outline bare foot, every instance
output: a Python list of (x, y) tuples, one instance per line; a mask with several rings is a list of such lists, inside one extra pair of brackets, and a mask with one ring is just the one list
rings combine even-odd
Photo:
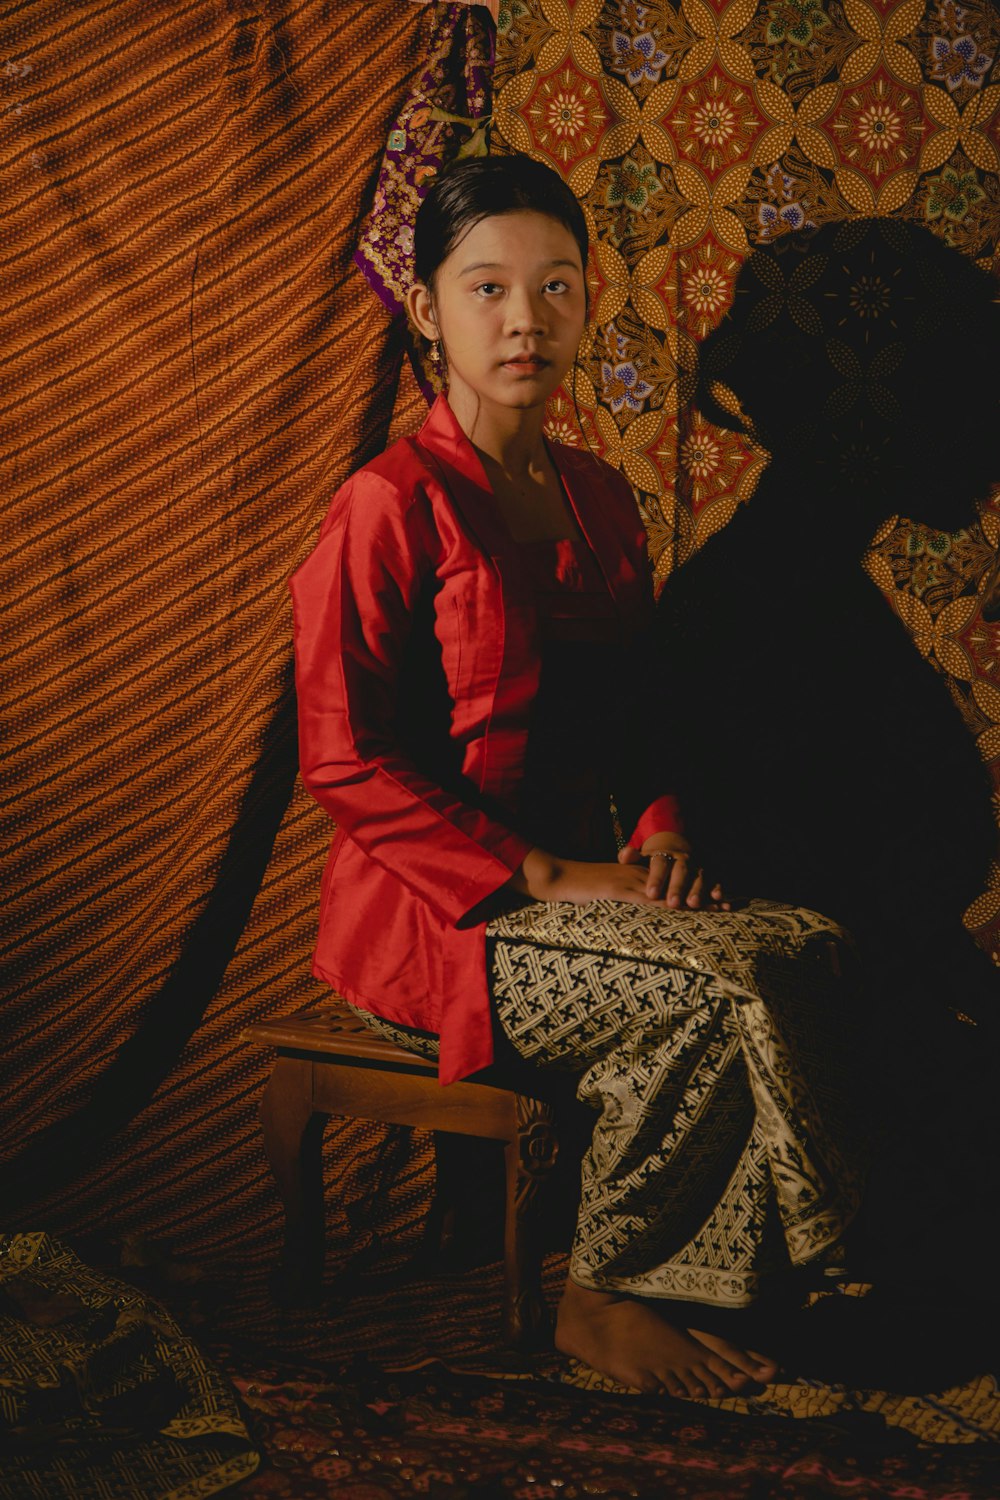
[(665, 1390), (677, 1397), (722, 1397), (742, 1391), (753, 1382), (770, 1378), (764, 1370), (773, 1368), (770, 1361), (759, 1367), (748, 1352), (719, 1339), (709, 1346), (706, 1334), (694, 1336), (675, 1326), (650, 1305), (618, 1294), (584, 1289), (568, 1279), (558, 1311), (555, 1342), (558, 1349), (627, 1386), (649, 1393)]
[(752, 1349), (744, 1349), (721, 1337), (690, 1327), (688, 1332), (691, 1337), (705, 1346), (751, 1377), (753, 1381), (763, 1384), (772, 1381), (778, 1373), (780, 1367), (778, 1362)]

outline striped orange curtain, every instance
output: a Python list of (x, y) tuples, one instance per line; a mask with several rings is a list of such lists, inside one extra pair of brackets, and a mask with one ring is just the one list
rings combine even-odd
[(254, 1115), (268, 1059), (239, 1042), (248, 1021), (301, 1008), (325, 993), (308, 972), (328, 823), (297, 785), (287, 576), (312, 543), (333, 488), (389, 440), (391, 423), (411, 428), (424, 404), (411, 380), (399, 391), (403, 336), (352, 263), (360, 221), (370, 205), (389, 129), (427, 58), (428, 38), (448, 7), (370, 0), (247, 3), (243, 0), (115, 0), (99, 7), (44, 0), (3, 15), (2, 418), (7, 546), (3, 644), (7, 757), (4, 765), (2, 1194), (5, 1226), (141, 1231), (208, 1253), (222, 1240), (274, 1238), (278, 1217)]

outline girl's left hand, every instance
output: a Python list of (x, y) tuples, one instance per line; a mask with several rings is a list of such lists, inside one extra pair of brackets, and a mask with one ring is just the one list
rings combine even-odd
[(703, 869), (698, 865), (687, 841), (680, 834), (660, 833), (646, 839), (640, 852), (629, 844), (619, 851), (618, 860), (623, 864), (649, 863), (649, 878), (646, 885), (646, 894), (655, 899), (665, 899), (667, 907), (728, 911), (732, 908), (719, 883), (710, 884)]

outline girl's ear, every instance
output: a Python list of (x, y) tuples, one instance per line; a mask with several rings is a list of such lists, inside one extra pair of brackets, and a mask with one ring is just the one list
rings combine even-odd
[(440, 338), (431, 294), (427, 286), (421, 282), (415, 282), (407, 292), (405, 302), (407, 313), (412, 324), (425, 339), (432, 342)]

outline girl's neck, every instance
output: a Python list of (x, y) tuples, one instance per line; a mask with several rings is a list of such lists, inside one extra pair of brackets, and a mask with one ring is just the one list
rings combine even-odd
[(543, 431), (544, 407), (523, 410), (497, 407), (482, 401), (475, 392), (459, 389), (448, 393), (449, 405), (460, 426), (478, 452), (494, 462), (507, 475), (513, 478), (524, 478), (547, 466), (547, 452)]

